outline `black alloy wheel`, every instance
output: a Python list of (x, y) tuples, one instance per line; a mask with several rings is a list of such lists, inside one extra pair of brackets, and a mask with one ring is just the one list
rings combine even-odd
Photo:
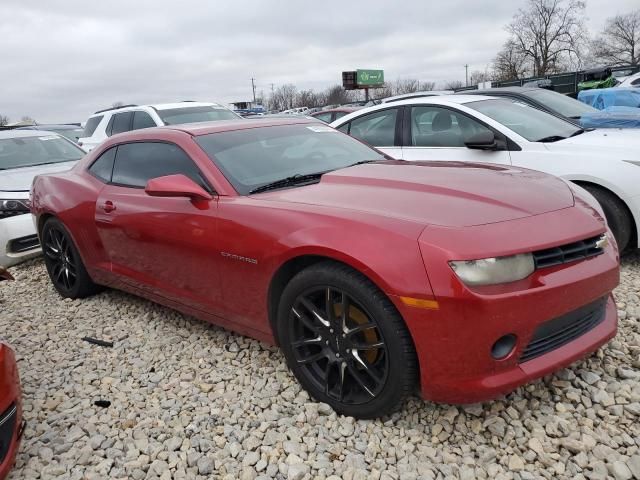
[(388, 354), (382, 334), (376, 324), (361, 306), (343, 290), (327, 286), (313, 288), (298, 296), (290, 312), (289, 334), (296, 361), (319, 390), (323, 388), (326, 395), (339, 402), (355, 405), (365, 403), (378, 395), (384, 386), (389, 372)]
[(100, 291), (102, 287), (94, 283), (86, 270), (79, 252), (65, 226), (56, 218), (50, 218), (44, 223), (40, 235), (46, 268), (53, 285), (60, 295), (66, 298), (84, 298)]
[(376, 418), (395, 411), (413, 391), (417, 382), (417, 360), (412, 340), (402, 318), (387, 296), (362, 274), (343, 264), (331, 261), (323, 261), (309, 267), (295, 275), (285, 288), (280, 300), (277, 322), (277, 336), (289, 367), (303, 387), (316, 399), (329, 404), (338, 413), (359, 418)]
[(77, 260), (71, 250), (69, 241), (65, 233), (56, 227), (48, 228), (43, 247), (44, 254), (47, 258), (47, 265), (50, 266), (50, 274), (52, 282), (58, 288), (69, 292), (74, 287), (77, 281)]

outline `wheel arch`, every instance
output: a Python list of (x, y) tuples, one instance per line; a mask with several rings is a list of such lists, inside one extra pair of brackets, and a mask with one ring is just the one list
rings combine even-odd
[(567, 179), (581, 187), (593, 187), (598, 188), (607, 192), (614, 196), (619, 201), (626, 211), (631, 221), (632, 231), (631, 238), (629, 242), (629, 245), (639, 246), (638, 241), (638, 225), (640, 221), (629, 207), (626, 201), (615, 191), (607, 186), (601, 184), (590, 180), (580, 179)]

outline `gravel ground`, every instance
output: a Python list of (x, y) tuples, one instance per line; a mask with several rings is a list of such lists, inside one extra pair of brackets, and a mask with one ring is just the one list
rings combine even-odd
[[(85, 301), (64, 301), (53, 291), (40, 260), (12, 270), (18, 281), (0, 284), (0, 331), (17, 349), (24, 391), (25, 411), (28, 427), (11, 479), (198, 478), (249, 479), (427, 479), (440, 478), (483, 479), (640, 479), (640, 254), (624, 259), (621, 285), (616, 292), (620, 317), (620, 331), (616, 339), (587, 360), (518, 390), (502, 400), (460, 408), (411, 399), (402, 412), (380, 421), (360, 421), (338, 416), (325, 404), (314, 403), (294, 380), (278, 350), (128, 295), (110, 290)], [(114, 349), (96, 346), (80, 340), (85, 336), (114, 340)], [(107, 409), (94, 405), (97, 399), (112, 402)]]

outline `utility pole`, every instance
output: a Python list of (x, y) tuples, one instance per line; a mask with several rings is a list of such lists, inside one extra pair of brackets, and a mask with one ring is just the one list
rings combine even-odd
[(255, 105), (256, 101), (256, 92), (254, 80), (255, 80), (252, 76), (251, 80), (252, 84), (253, 96), (253, 102)]
[(274, 94), (274, 83), (269, 84), (271, 85), (271, 91), (273, 97)]
[(465, 86), (469, 86), (468, 73), (468, 64), (467, 64), (463, 67), (465, 67), (465, 77), (466, 81), (465, 82)]

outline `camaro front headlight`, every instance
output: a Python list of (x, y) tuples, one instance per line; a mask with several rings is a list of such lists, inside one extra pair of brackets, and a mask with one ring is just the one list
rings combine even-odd
[(531, 253), (502, 257), (488, 258), (476, 260), (450, 261), (449, 264), (459, 278), (466, 284), (470, 286), (492, 285), (511, 282), (523, 279), (530, 275), (535, 269), (535, 263)]

